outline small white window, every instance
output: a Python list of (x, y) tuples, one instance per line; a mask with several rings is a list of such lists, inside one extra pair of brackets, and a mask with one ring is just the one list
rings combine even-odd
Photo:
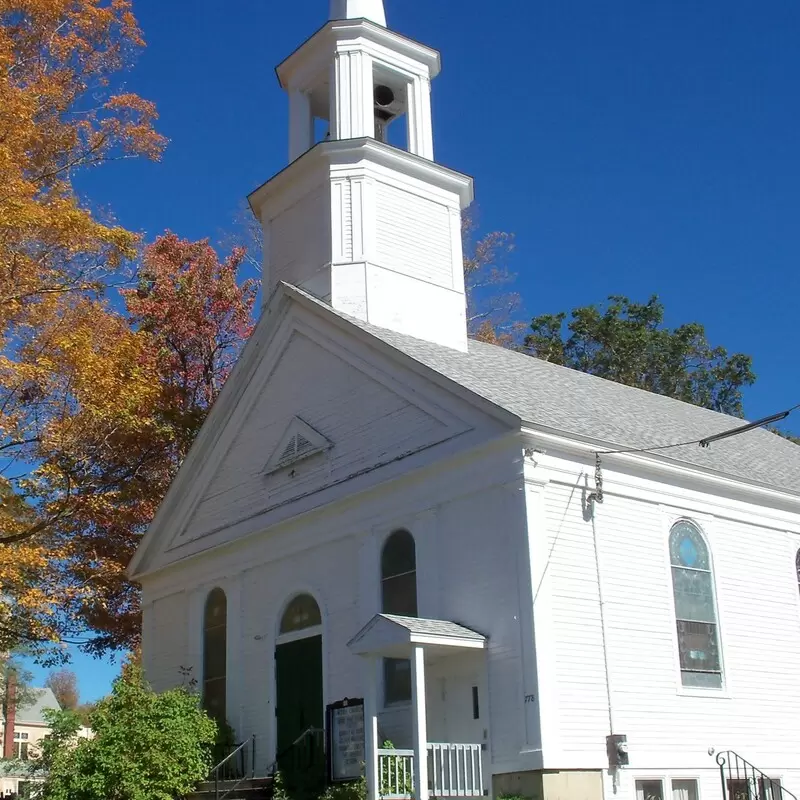
[(698, 785), (696, 780), (690, 779), (676, 779), (671, 781), (672, 795), (672, 800), (698, 800)]
[(14, 737), (14, 742), (13, 747), (14, 757), (19, 760), (25, 761), (29, 760), (29, 742), (28, 744), (29, 734), (26, 732), (15, 732)]
[(663, 789), (663, 781), (659, 779), (645, 779), (636, 781), (636, 796), (637, 800), (665, 800)]

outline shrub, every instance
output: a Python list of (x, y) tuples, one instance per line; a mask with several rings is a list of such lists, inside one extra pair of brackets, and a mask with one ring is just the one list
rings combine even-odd
[(139, 667), (129, 666), (115, 682), (110, 696), (101, 701), (91, 716), (94, 738), (61, 747), (54, 753), (43, 791), (43, 800), (172, 800), (193, 790), (198, 782), (206, 778), (211, 767), (211, 749), (216, 737), (216, 724), (201, 710), (198, 695), (185, 687), (157, 694), (147, 685)]

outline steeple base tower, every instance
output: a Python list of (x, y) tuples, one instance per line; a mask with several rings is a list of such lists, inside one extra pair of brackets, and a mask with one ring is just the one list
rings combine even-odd
[[(370, 13), (370, 18), (333, 19), (277, 68), (279, 80), (290, 96), (290, 165), (250, 196), (250, 204), (263, 225), (265, 297), (282, 281), (293, 284), (330, 303), (335, 309), (372, 324), (463, 351), (468, 347), (461, 233), (461, 212), (473, 201), (472, 179), (434, 163), (430, 82), (439, 72), (439, 53), (376, 23), (383, 20), (381, 0), (334, 0), (330, 13)], [(405, 123), (405, 147), (391, 145), (403, 136), (389, 136)], [(318, 140), (321, 121), (328, 134)]]

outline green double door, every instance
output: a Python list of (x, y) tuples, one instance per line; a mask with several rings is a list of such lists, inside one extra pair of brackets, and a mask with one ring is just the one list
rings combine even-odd
[[(325, 771), (324, 736), (322, 732), (324, 725), (322, 665), (322, 636), (314, 636), (281, 644), (276, 647), (276, 701), (278, 765), (287, 783), (324, 781)], [(310, 728), (314, 728), (316, 732), (307, 735), (300, 741), (296, 741)]]

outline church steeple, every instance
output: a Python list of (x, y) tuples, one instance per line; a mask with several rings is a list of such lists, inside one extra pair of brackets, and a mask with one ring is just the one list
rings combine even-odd
[(434, 163), (430, 86), (440, 69), (439, 52), (388, 29), (382, 0), (330, 0), (330, 21), (276, 68), (280, 84), (289, 94), (289, 166), (250, 196), (250, 203), (264, 227), (266, 297), (280, 280), (294, 284), (329, 302), (334, 308), (374, 324), (463, 350), (467, 347), (466, 318), (461, 239), (461, 211), (472, 202), (472, 179)]
[(386, 28), (386, 18), (383, 0), (331, 0), (329, 20), (355, 19), (364, 18)]

